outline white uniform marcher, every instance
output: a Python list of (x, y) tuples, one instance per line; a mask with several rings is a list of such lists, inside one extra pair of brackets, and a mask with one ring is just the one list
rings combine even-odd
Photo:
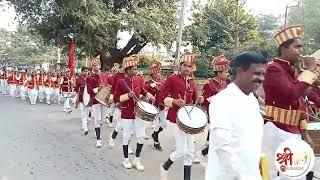
[(206, 180), (261, 180), (261, 177), (259, 167), (262, 145), (263, 127), (264, 122), (259, 110), (259, 105), (257, 100), (253, 94), (247, 95), (242, 92), (236, 84), (232, 83), (214, 97), (209, 107), (210, 121), (210, 135), (208, 165), (206, 171)]

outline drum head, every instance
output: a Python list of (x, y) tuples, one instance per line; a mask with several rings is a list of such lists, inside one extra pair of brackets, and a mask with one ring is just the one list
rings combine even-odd
[(320, 130), (320, 122), (310, 122), (312, 123), (308, 123), (307, 126), (307, 130), (314, 130), (312, 131), (316, 130)]
[(157, 108), (151, 104), (143, 101), (141, 101), (137, 103), (137, 106), (139, 106), (139, 108), (150, 114), (157, 114), (158, 112)]
[[(178, 110), (177, 115), (178, 118), (181, 123), (191, 128), (200, 128), (206, 126), (208, 119), (207, 113), (201, 108), (197, 106), (194, 106), (194, 109), (193, 106), (194, 105), (187, 105), (184, 107), (186, 108), (182, 107)], [(190, 119), (186, 111), (187, 110), (190, 114), (191, 120)], [(192, 107), (193, 109), (191, 112)]]

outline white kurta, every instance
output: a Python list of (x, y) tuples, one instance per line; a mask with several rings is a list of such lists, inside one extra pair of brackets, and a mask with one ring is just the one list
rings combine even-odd
[(261, 178), (259, 167), (261, 154), (263, 130), (263, 119), (259, 110), (259, 105), (257, 100), (252, 93), (249, 96), (244, 94), (233, 82), (228, 87), (213, 97), (209, 107), (210, 121), (210, 141), (208, 157), (208, 165), (206, 171), (206, 180), (260, 180)]

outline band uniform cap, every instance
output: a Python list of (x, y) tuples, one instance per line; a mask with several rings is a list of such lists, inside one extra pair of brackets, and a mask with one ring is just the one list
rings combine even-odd
[(230, 65), (230, 61), (223, 55), (225, 54), (221, 54), (213, 58), (212, 62), (212, 66), (214, 71), (223, 72), (221, 71), (226, 71), (228, 70)]
[(274, 37), (278, 46), (279, 46), (283, 43), (289, 40), (290, 39), (297, 38), (301, 38), (302, 34), (302, 29), (303, 29), (301, 25), (295, 25), (286, 28), (278, 32)]
[(100, 57), (100, 55), (97, 56), (92, 58), (91, 61), (91, 67), (93, 67), (95, 65), (101, 66)]
[(197, 58), (196, 54), (192, 54), (194, 53), (190, 54), (186, 54), (182, 55), (181, 59), (180, 57), (180, 62), (179, 62), (180, 64), (184, 62), (190, 62), (192, 65), (192, 71), (196, 71), (196, 64)]
[(122, 67), (125, 68), (132, 66), (137, 66), (139, 62), (139, 56), (135, 54), (136, 55), (132, 55), (128, 57), (126, 57), (124, 58), (122, 63)]
[(149, 73), (150, 75), (160, 73), (161, 71), (161, 64), (157, 63), (152, 64), (149, 68)]

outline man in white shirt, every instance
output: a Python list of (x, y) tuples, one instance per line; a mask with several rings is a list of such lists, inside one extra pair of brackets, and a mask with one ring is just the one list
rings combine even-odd
[(210, 135), (208, 165), (206, 171), (206, 180), (260, 180), (261, 178), (259, 167), (262, 146), (263, 126), (264, 122), (259, 110), (259, 104), (253, 93), (262, 83), (264, 79), (264, 75), (266, 71), (266, 59), (259, 54), (254, 52), (244, 52), (236, 57), (232, 64), (236, 74), (235, 81), (227, 86), (227, 88), (223, 90), (213, 97), (209, 106), (210, 122)]

